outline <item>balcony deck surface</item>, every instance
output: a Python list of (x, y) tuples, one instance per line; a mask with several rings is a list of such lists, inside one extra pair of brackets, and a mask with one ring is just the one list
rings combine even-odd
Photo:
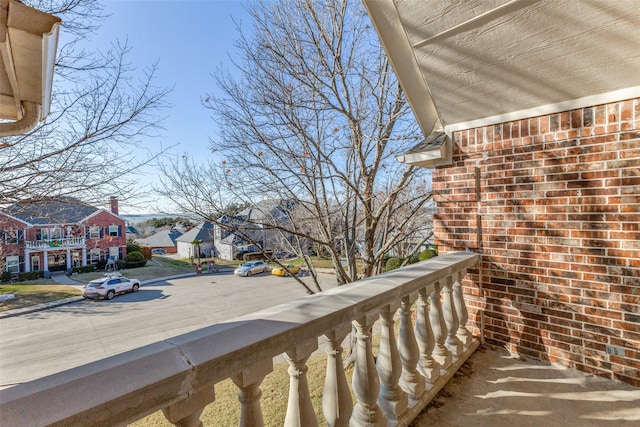
[(410, 427), (444, 426), (448, 427), (501, 426), (517, 427), (616, 426), (640, 426), (640, 389), (624, 383), (616, 382), (537, 361), (512, 359), (506, 350), (484, 345), (480, 347), (442, 391), (414, 421)]

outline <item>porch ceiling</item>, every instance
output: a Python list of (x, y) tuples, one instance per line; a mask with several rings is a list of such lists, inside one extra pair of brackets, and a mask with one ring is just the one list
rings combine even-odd
[(453, 130), (480, 126), (640, 96), (640, 1), (562, 0), (545, 1), (523, 0), (363, 0), (371, 18), (425, 135), (442, 127), (448, 134)]

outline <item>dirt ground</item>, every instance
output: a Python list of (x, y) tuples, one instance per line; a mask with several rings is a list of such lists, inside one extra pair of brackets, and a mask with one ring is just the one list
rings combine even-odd
[(470, 427), (474, 426), (545, 427), (640, 426), (640, 389), (629, 385), (585, 374), (577, 371), (530, 360), (520, 360), (510, 357), (506, 350), (485, 345), (480, 347), (422, 413), (412, 422), (411, 427), (448, 426)]

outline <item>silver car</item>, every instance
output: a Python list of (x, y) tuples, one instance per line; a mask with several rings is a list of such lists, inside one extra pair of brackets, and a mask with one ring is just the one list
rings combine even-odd
[(250, 261), (241, 265), (235, 269), (234, 274), (238, 276), (243, 276), (245, 277), (250, 276), (253, 274), (257, 274), (267, 272), (269, 267), (267, 263), (262, 261)]
[(83, 298), (97, 299), (102, 298), (110, 301), (115, 295), (130, 292), (137, 292), (141, 284), (139, 280), (135, 279), (128, 279), (117, 274), (115, 275), (107, 275), (103, 278), (92, 280), (83, 288)]

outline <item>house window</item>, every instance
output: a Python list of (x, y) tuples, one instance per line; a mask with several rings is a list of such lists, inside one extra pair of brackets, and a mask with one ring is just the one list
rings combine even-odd
[(113, 260), (115, 260), (119, 259), (119, 247), (110, 247), (109, 250), (109, 258)]
[(50, 231), (50, 239), (54, 240), (58, 240), (63, 238), (62, 228), (52, 228)]
[(49, 240), (49, 230), (45, 228), (41, 228), (43, 229), (38, 229), (37, 232), (36, 239), (44, 241), (45, 240)]
[(117, 225), (110, 225), (108, 228), (108, 230), (109, 236), (118, 237), (119, 235), (119, 226)]
[(13, 244), (20, 243), (21, 232), (18, 230), (5, 230), (3, 238), (4, 244)]
[(19, 264), (19, 256), (10, 256), (6, 257), (6, 271), (10, 273), (19, 273), (20, 269)]
[(89, 229), (89, 236), (90, 238), (95, 239), (100, 238), (100, 227), (98, 226), (91, 226)]

